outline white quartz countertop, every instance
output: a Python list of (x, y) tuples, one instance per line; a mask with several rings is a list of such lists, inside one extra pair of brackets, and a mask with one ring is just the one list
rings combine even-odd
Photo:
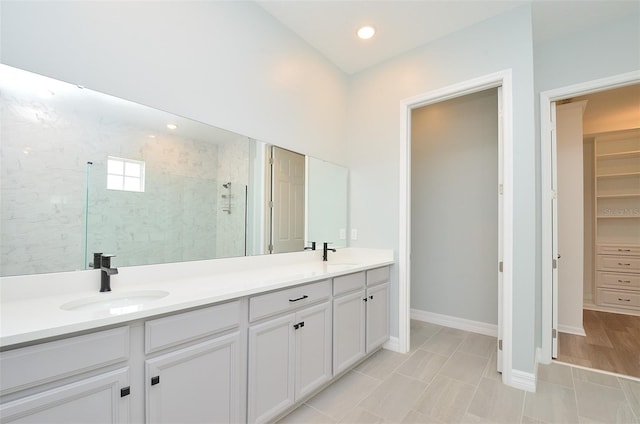
[[(0, 346), (6, 347), (151, 317), (256, 294), (392, 264), (393, 252), (389, 250), (349, 248), (330, 253), (329, 262), (321, 262), (321, 252), (302, 252), (287, 254), (170, 264), (120, 268), (118, 275), (112, 277), (112, 293), (98, 293), (100, 274), (97, 270), (0, 278)], [(93, 310), (64, 310), (60, 307), (69, 302), (102, 296), (120, 298), (129, 293), (140, 293), (146, 291), (163, 291), (169, 293), (165, 297), (139, 305)]]

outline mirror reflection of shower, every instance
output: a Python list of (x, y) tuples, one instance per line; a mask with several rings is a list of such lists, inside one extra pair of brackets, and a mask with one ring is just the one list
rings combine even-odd
[(222, 205), (223, 203), (222, 211), (228, 213), (226, 214), (231, 214), (231, 200), (232, 196), (231, 191), (231, 186), (232, 184), (230, 180), (229, 182), (225, 183), (222, 184), (223, 188), (226, 190), (221, 196), (223, 200)]

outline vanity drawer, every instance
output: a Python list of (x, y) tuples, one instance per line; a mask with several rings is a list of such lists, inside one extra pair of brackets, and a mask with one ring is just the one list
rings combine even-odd
[(226, 330), (238, 327), (240, 320), (240, 300), (227, 303), (156, 319), (145, 322), (145, 353), (147, 354), (217, 333)]
[(636, 272), (640, 271), (640, 258), (633, 257), (627, 256), (613, 256), (597, 255), (597, 269), (603, 271), (609, 271)]
[(333, 278), (333, 292), (334, 296), (340, 294), (349, 292), (364, 288), (366, 279), (365, 272), (356, 273)]
[(611, 290), (605, 289), (598, 289), (597, 294), (598, 304), (604, 306), (610, 306), (634, 308), (640, 308), (640, 293)]
[(129, 326), (73, 337), (67, 338), (3, 352), (0, 355), (0, 378), (3, 395), (27, 388), (61, 379), (119, 362), (129, 360)]
[(598, 287), (604, 287), (619, 288), (633, 290), (640, 290), (640, 274), (615, 273), (601, 272), (596, 272), (596, 281)]
[(368, 287), (389, 282), (390, 276), (390, 269), (388, 265), (384, 267), (378, 268), (371, 270), (366, 271), (366, 282)]
[(599, 244), (597, 247), (597, 254), (606, 255), (631, 256), (640, 256), (640, 245), (617, 245)]
[(251, 297), (249, 301), (249, 317), (251, 322), (261, 319), (268, 316), (295, 310), (302, 306), (308, 305), (329, 298), (331, 294), (331, 284), (330, 280), (325, 280), (315, 283), (307, 284), (262, 295)]

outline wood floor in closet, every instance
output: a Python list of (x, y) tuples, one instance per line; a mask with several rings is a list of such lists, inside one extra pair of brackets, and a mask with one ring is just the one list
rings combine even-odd
[(586, 337), (563, 333), (559, 333), (558, 348), (558, 360), (560, 361), (640, 378), (640, 316), (627, 315), (587, 310), (583, 310), (583, 321)]

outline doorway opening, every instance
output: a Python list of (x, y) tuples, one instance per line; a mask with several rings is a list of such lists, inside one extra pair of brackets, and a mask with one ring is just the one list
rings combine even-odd
[(519, 385), (512, 380), (511, 373), (512, 354), (511, 349), (512, 279), (513, 201), (512, 96), (511, 71), (507, 70), (437, 90), (401, 101), (400, 207), (399, 284), (399, 346), (401, 351), (408, 352), (410, 343), (409, 331), (410, 327), (411, 239), (411, 211), (412, 207), (411, 186), (411, 149), (412, 111), (420, 108), (492, 89), (497, 90), (498, 114), (498, 179), (495, 189), (495, 199), (500, 216), (498, 220), (498, 260), (494, 263), (496, 279), (498, 283), (498, 298), (497, 302), (498, 316), (497, 334), (499, 343), (496, 347), (497, 369), (502, 371), (502, 381), (513, 386)]
[[(640, 80), (640, 71), (541, 93), (542, 237), (542, 349), (540, 361), (547, 364), (554, 358), (579, 365), (640, 377), (640, 367), (622, 359), (626, 354), (632, 363), (637, 361), (637, 347), (632, 347), (633, 340), (639, 340), (640, 316), (640, 149), (640, 111), (638, 91)], [(634, 256), (638, 257), (638, 270), (634, 270)], [(625, 113), (621, 108), (624, 102), (630, 105)], [(577, 194), (580, 200), (571, 199)], [(617, 104), (610, 102), (617, 97)]]

